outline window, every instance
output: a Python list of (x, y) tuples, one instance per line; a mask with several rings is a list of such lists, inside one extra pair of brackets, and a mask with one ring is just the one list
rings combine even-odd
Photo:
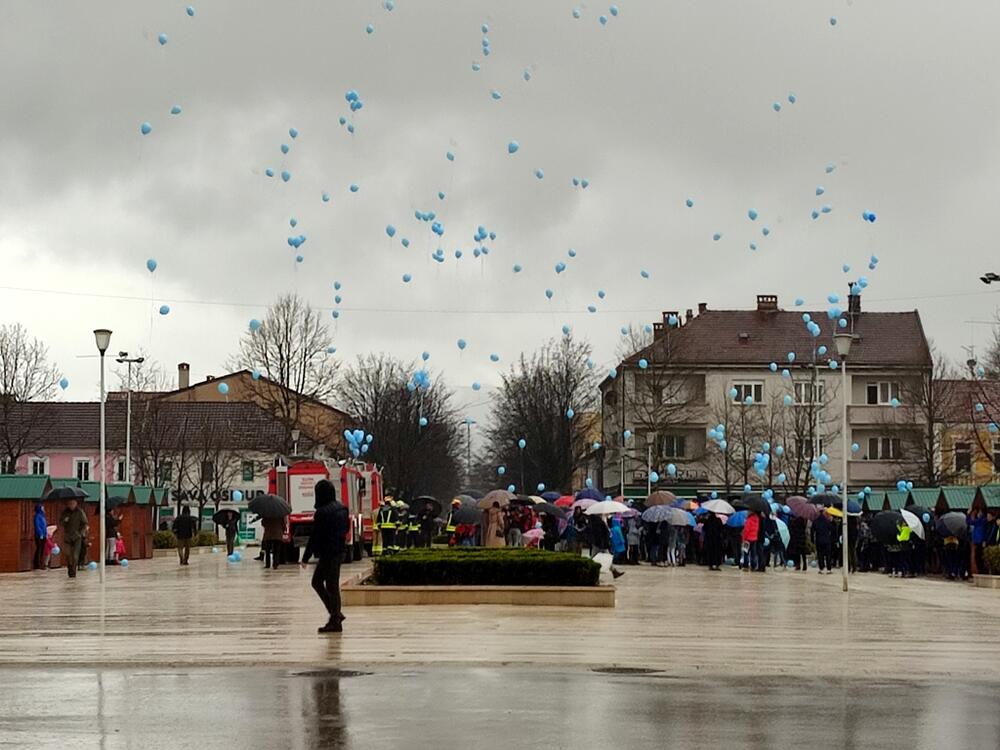
[(47, 474), (47, 459), (43, 458), (32, 458), (29, 463), (29, 473), (33, 475), (43, 475)]
[(254, 477), (255, 469), (253, 461), (242, 461), (242, 480), (248, 482), (253, 481)]
[(201, 461), (201, 484), (209, 484), (213, 482), (215, 474), (214, 469), (214, 465), (212, 461)]
[(90, 459), (75, 459), (74, 464), (74, 470), (77, 481), (89, 481), (91, 476), (91, 463)]
[(809, 460), (811, 455), (815, 460), (824, 453), (824, 447), (823, 440), (805, 440), (799, 441), (793, 439), (792, 448), (792, 452), (795, 457), (802, 460)]
[(812, 404), (821, 405), (823, 402), (824, 390), (824, 384), (821, 382), (803, 381), (794, 382), (794, 397), (796, 405), (807, 405)]
[(970, 442), (961, 441), (954, 444), (954, 455), (955, 471), (959, 473), (967, 473), (971, 471), (972, 465), (972, 454)]
[(866, 396), (866, 403), (870, 405), (883, 404), (890, 404), (893, 399), (899, 399), (900, 395), (900, 386), (898, 382), (886, 382), (871, 382), (867, 383)]
[(165, 460), (160, 463), (159, 470), (159, 484), (162, 486), (168, 485), (172, 481), (173, 471), (173, 465), (171, 461)]
[(734, 383), (732, 388), (736, 393), (734, 398), (734, 402), (745, 403), (747, 398), (751, 398), (753, 403), (760, 404), (763, 399), (763, 382), (746, 382), (744, 383)]
[(994, 473), (1000, 473), (1000, 440), (995, 440), (993, 443), (993, 467)]
[(648, 394), (648, 399), (653, 406), (660, 406), (663, 402), (664, 389), (660, 385), (655, 382), (645, 383), (645, 388)]
[(888, 460), (897, 459), (901, 457), (900, 442), (899, 438), (881, 437), (869, 438), (867, 460)]
[(14, 462), (5, 456), (4, 458), (0, 458), (0, 474), (14, 474)]
[(117, 459), (115, 466), (115, 482), (122, 482), (126, 481), (126, 463), (124, 459)]
[(659, 453), (662, 458), (682, 458), (686, 457), (686, 443), (685, 436), (681, 435), (662, 435), (659, 439)]

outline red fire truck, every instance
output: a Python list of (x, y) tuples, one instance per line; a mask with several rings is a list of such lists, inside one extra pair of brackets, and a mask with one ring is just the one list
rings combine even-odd
[(297, 561), (301, 548), (305, 547), (311, 531), (314, 508), (314, 490), (316, 482), (324, 478), (332, 481), (336, 487), (338, 498), (348, 509), (350, 521), (345, 562), (360, 560), (366, 548), (371, 552), (372, 534), (372, 515), (382, 503), (382, 479), (380, 470), (374, 465), (360, 462), (346, 463), (325, 462), (320, 460), (300, 460), (288, 465), (281, 465), (270, 468), (268, 476), (268, 492), (285, 498), (292, 507), (286, 538), (286, 557)]

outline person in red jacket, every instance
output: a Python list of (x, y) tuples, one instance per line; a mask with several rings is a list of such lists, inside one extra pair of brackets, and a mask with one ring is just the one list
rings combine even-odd
[(747, 517), (742, 533), (743, 551), (743, 559), (741, 562), (741, 568), (752, 571), (758, 569), (760, 554), (760, 543), (759, 539), (760, 535), (760, 518), (758, 514), (754, 512), (750, 512)]

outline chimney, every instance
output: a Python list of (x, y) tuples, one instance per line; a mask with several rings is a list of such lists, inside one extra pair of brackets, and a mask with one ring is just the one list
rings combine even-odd
[(185, 362), (178, 363), (178, 389), (184, 389), (190, 387), (190, 365)]
[(855, 315), (860, 314), (861, 310), (861, 298), (860, 294), (854, 294), (853, 290), (856, 282), (852, 282), (849, 286), (848, 305), (848, 312)]
[(707, 307), (707, 303), (703, 302), (699, 302), (701, 303), (698, 303), (698, 314), (700, 315), (706, 312), (708, 308)]
[(778, 299), (777, 295), (759, 295), (757, 297), (757, 311), (778, 311)]
[[(678, 317), (678, 311), (662, 311), (662, 320), (664, 328), (668, 329), (672, 327), (678, 327), (681, 325), (681, 321)], [(676, 322), (674, 326), (670, 326), (670, 318), (672, 317), (676, 318)]]
[(689, 308), (689, 309), (686, 310), (685, 318), (685, 322), (688, 323), (694, 318), (693, 310)]

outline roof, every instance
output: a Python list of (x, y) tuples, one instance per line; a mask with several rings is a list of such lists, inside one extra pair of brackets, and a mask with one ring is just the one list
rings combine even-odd
[(156, 500), (153, 487), (147, 486), (138, 486), (138, 485), (133, 488), (135, 495), (136, 504), (147, 505), (151, 503), (156, 504)]
[(970, 508), (975, 498), (977, 488), (973, 486), (949, 486), (940, 488), (945, 501), (950, 510), (966, 510)]
[(42, 498), (46, 493), (50, 481), (46, 475), (0, 475), (0, 500), (37, 500)]
[(933, 508), (937, 503), (941, 493), (940, 488), (915, 488), (910, 491), (910, 496), (913, 502), (911, 504), (929, 508)]
[[(133, 449), (142, 444), (144, 434), (158, 442), (158, 447), (164, 450), (176, 450), (182, 447), (196, 451), (224, 439), (226, 449), (269, 452), (280, 450), (287, 435), (283, 423), (260, 406), (247, 402), (176, 402), (159, 401), (132, 405), (132, 433)], [(79, 448), (98, 448), (100, 432), (100, 402), (21, 403), (13, 411), (14, 419), (32, 420), (32, 409), (43, 409), (50, 424), (45, 434), (45, 450)], [(109, 450), (123, 450), (125, 445), (126, 404), (119, 402), (108, 402), (106, 406), (106, 443)], [(302, 442), (309, 442), (309, 436), (305, 434)]]
[(1000, 484), (988, 484), (980, 487), (979, 490), (984, 502), (987, 507), (1000, 507)]
[[(654, 342), (625, 360), (625, 364), (636, 365), (641, 358), (652, 364), (688, 365), (698, 367), (717, 365), (758, 365), (766, 367), (770, 362), (786, 363), (788, 352), (795, 352), (799, 362), (811, 361), (814, 346), (826, 345), (829, 351), (820, 361), (837, 357), (832, 334), (837, 330), (824, 311), (807, 313), (821, 328), (821, 335), (815, 339), (807, 330), (802, 318), (806, 311), (775, 310), (705, 310), (679, 327), (665, 326)], [(850, 363), (855, 366), (931, 368), (931, 356), (918, 311), (904, 312), (861, 312), (856, 317)]]
[(886, 493), (880, 490), (876, 490), (866, 496), (865, 501), (870, 511), (879, 511), (883, 509), (885, 504)]
[[(948, 424), (988, 424), (995, 421), (1000, 422), (1000, 381), (987, 379), (968, 380), (952, 379), (934, 380), (934, 394), (937, 400), (938, 419)], [(977, 404), (983, 404), (983, 411), (977, 411)]]
[(889, 502), (889, 509), (894, 510), (899, 510), (905, 506), (909, 493), (906, 491), (891, 490), (884, 493)]

